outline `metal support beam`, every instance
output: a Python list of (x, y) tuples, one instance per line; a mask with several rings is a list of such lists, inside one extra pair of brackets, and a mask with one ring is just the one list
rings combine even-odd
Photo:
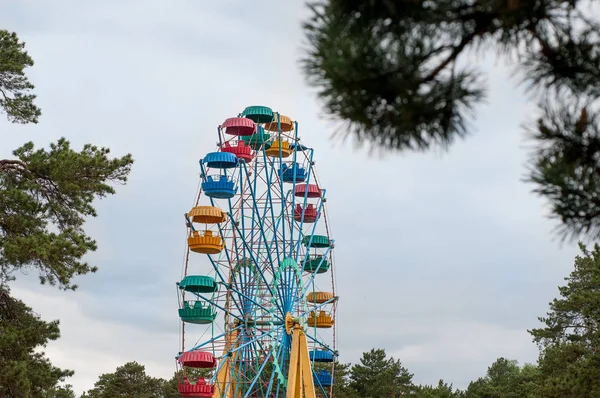
[(291, 330), (287, 329), (288, 333), (291, 333), (292, 338), (290, 364), (288, 374), (288, 382), (286, 398), (316, 398), (316, 394), (314, 384), (307, 341), (303, 328), (299, 323), (291, 320), (291, 316), (288, 312), (287, 321), (293, 323)]

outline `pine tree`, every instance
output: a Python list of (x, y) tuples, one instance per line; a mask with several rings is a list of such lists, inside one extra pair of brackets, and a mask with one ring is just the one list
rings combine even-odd
[(446, 383), (442, 380), (439, 380), (437, 387), (429, 386), (419, 386), (415, 395), (415, 398), (463, 398), (464, 394), (461, 390), (452, 388), (453, 386)]
[(58, 321), (45, 322), (27, 306), (21, 301), (10, 296), (8, 289), (0, 287), (0, 398), (35, 398), (44, 397), (52, 391), (56, 392), (55, 388), (57, 383), (63, 381), (74, 373), (69, 370), (64, 370), (53, 366), (40, 349), (46, 346), (48, 342), (58, 339), (60, 335)]
[(466, 54), (493, 48), (513, 64), (523, 83), (538, 102), (541, 115), (536, 123), (526, 128), (535, 145), (526, 179), (534, 184), (537, 193), (547, 198), (552, 203), (552, 214), (562, 222), (560, 231), (564, 237), (586, 234), (593, 238), (600, 237), (600, 123), (597, 99), (600, 92), (600, 24), (584, 1), (574, 0), (529, 1), (525, 0), (408, 0), (386, 1), (351, 0), (327, 0), (310, 5), (311, 16), (304, 25), (308, 46), (303, 65), (309, 83), (315, 86), (328, 114), (347, 123), (344, 127), (359, 143), (368, 141), (374, 148), (423, 151), (435, 146), (446, 148), (454, 141), (471, 133), (470, 124), (478, 105), (485, 101), (487, 89), (481, 71), (465, 60)]
[[(358, 393), (350, 386), (351, 381), (350, 378), (350, 372), (351, 364), (338, 363), (336, 360), (333, 377), (333, 397), (357, 398), (359, 397)], [(317, 372), (324, 370), (331, 372), (331, 363), (322, 363), (314, 362), (314, 371)], [(320, 389), (317, 389), (317, 397), (322, 397), (324, 396)], [(326, 393), (330, 393), (328, 389)]]
[[(96, 267), (81, 261), (84, 255), (96, 249), (96, 242), (85, 233), (83, 226), (86, 217), (97, 215), (92, 201), (115, 193), (114, 183), (125, 183), (133, 162), (131, 155), (115, 158), (109, 157), (110, 150), (86, 144), (81, 151), (73, 150), (66, 138), (50, 145), (49, 150), (35, 148), (32, 142), (26, 143), (13, 152), (13, 158), (0, 160), (0, 398), (53, 398), (74, 396), (70, 387), (57, 385), (74, 372), (54, 367), (39, 349), (60, 336), (58, 321), (45, 322), (22, 302), (10, 296), (9, 284), (20, 271), (37, 270), (41, 283), (47, 283), (63, 289), (76, 289), (73, 277), (96, 271)], [(23, 71), (34, 63), (15, 33), (0, 30), (0, 108), (12, 123), (37, 123), (42, 111), (34, 104), (33, 86)]]
[(529, 364), (525, 364), (521, 369), (516, 360), (509, 360), (505, 358), (498, 358), (488, 369), (486, 376), (470, 383), (464, 395), (465, 398), (538, 398), (539, 386), (539, 372), (536, 366)]
[(102, 374), (97, 382), (95, 383), (94, 388), (83, 394), (81, 398), (163, 398), (163, 392), (165, 381), (162, 379), (152, 377), (146, 374), (144, 366), (135, 362), (129, 362), (119, 367), (112, 373)]
[(109, 159), (109, 149), (87, 145), (79, 152), (72, 149), (68, 141), (64, 138), (51, 145), (50, 150), (40, 149), (35, 150), (33, 143), (29, 142), (14, 151), (16, 159), (0, 160), (0, 285), (14, 279), (15, 272), (24, 268), (38, 269), (41, 282), (59, 286), (64, 289), (77, 288), (72, 282), (74, 276), (97, 271), (95, 267), (80, 260), (85, 254), (96, 249), (96, 242), (88, 237), (82, 227), (87, 216), (97, 216), (92, 203), (94, 199), (115, 193), (111, 183), (125, 183), (132, 161), (130, 154), (118, 159)]
[(45, 398), (76, 398), (76, 396), (73, 390), (71, 385), (67, 384), (67, 385), (53, 388), (46, 392), (46, 394), (42, 397)]
[(16, 123), (37, 123), (42, 111), (34, 104), (36, 96), (30, 92), (35, 87), (25, 75), (24, 70), (27, 67), (33, 66), (33, 60), (24, 49), (25, 43), (19, 41), (16, 33), (12, 33), (5, 30), (0, 30), (0, 109), (4, 110), (9, 120)]
[[(14, 278), (15, 271), (25, 268), (36, 268), (39, 272), (41, 282), (59, 286), (65, 289), (73, 289), (77, 286), (71, 282), (74, 276), (93, 272), (97, 269), (80, 260), (89, 251), (96, 249), (96, 243), (86, 235), (82, 228), (86, 217), (96, 215), (92, 200), (115, 193), (113, 183), (125, 183), (133, 162), (131, 155), (111, 159), (109, 149), (86, 144), (81, 151), (74, 151), (67, 140), (63, 138), (51, 145), (49, 151), (35, 148), (31, 141), (12, 152), (15, 158), (0, 160), (0, 285), (4, 285)], [(13, 122), (36, 123), (41, 112), (34, 103), (35, 95), (28, 92), (34, 88), (24, 73), (26, 67), (33, 65), (33, 61), (24, 49), (25, 43), (20, 42), (15, 34), (0, 29), (0, 96), (0, 106)]]
[(539, 318), (545, 326), (529, 331), (541, 349), (539, 364), (542, 380), (541, 396), (548, 398), (570, 397), (579, 398), (600, 396), (600, 380), (597, 373), (600, 368), (600, 290), (600, 246), (595, 245), (593, 251), (588, 251), (585, 245), (580, 243), (581, 255), (575, 258), (574, 270), (566, 280), (566, 286), (559, 287), (560, 297), (552, 301), (546, 317)]
[(368, 352), (363, 353), (360, 363), (352, 366), (350, 374), (351, 381), (350, 386), (356, 391), (360, 397), (369, 398), (382, 398), (407, 396), (415, 391), (415, 387), (412, 382), (413, 375), (409, 373), (407, 369), (402, 366), (400, 361), (393, 358), (387, 358), (385, 350), (381, 349), (373, 349)]

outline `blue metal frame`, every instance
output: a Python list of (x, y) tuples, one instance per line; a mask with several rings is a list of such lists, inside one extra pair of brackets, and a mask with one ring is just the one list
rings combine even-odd
[[(256, 392), (255, 387), (269, 396), (274, 393), (278, 397), (285, 396), (285, 380), (279, 381), (281, 374), (286, 375), (291, 344), (291, 339), (284, 329), (285, 314), (289, 312), (304, 318), (309, 311), (315, 311), (336, 301), (337, 297), (307, 309), (304, 297), (314, 284), (317, 273), (325, 260), (329, 258), (333, 243), (321, 253), (322, 258), (315, 271), (307, 275), (303, 270), (310, 253), (310, 246), (318, 223), (316, 222), (305, 232), (304, 216), (309, 198), (307, 189), (298, 204), (302, 205), (301, 221), (295, 221), (293, 217), (298, 183), (313, 185), (314, 149), (298, 146), (298, 123), (294, 121), (294, 136), (281, 133), (281, 122), (278, 116), (278, 132), (270, 138), (281, 141), (288, 137), (293, 139), (293, 166), (305, 168), (306, 176), (304, 181), (284, 182), (279, 172), (283, 165), (282, 146), (279, 147), (279, 157), (267, 157), (264, 146), (256, 151), (255, 162), (259, 162), (252, 170), (252, 176), (246, 162), (240, 160), (237, 167), (230, 169), (222, 169), (220, 173), (227, 175), (231, 169), (233, 182), (237, 179), (238, 193), (245, 193), (248, 197), (237, 196), (225, 199), (209, 198), (211, 205), (216, 206), (215, 200), (227, 200), (228, 208), (227, 221), (218, 225), (219, 235), (225, 242), (226, 235), (232, 247), (226, 248), (218, 255), (207, 255), (211, 266), (221, 285), (227, 289), (230, 310), (219, 304), (223, 295), (215, 294), (210, 298), (194, 292), (194, 295), (222, 311), (227, 311), (230, 317), (240, 323), (227, 333), (238, 330), (236, 344), (223, 358), (238, 353), (234, 365), (242, 375), (252, 367), (257, 374), (246, 380), (246, 384), (236, 383), (235, 397), (239, 392), (245, 397)], [(265, 391), (259, 382), (262, 373), (272, 357), (280, 369), (273, 369)], [(272, 297), (270, 309), (261, 304), (259, 285), (268, 287), (268, 296)], [(190, 349), (197, 350), (225, 337), (227, 332), (215, 336), (213, 327), (212, 338)], [(315, 344), (337, 354), (315, 334), (311, 336), (307, 334), (307, 338)], [(327, 192), (322, 189), (317, 208), (317, 215), (322, 213)], [(298, 268), (279, 266), (285, 258), (293, 258)], [(260, 347), (260, 352), (269, 352), (260, 364), (255, 354)], [(261, 317), (260, 325), (266, 327), (258, 329), (246, 329), (246, 325), (258, 326), (257, 316)], [(218, 131), (220, 147), (224, 142), (223, 131), (219, 126)], [(303, 156), (306, 160), (298, 164), (298, 153), (302, 151), (306, 152)], [(201, 175), (206, 178), (207, 170), (200, 160)], [(260, 184), (266, 184), (266, 190), (258, 197)], [(222, 360), (213, 377), (213, 382), (225, 361)], [(306, 249), (302, 247), (302, 240), (309, 235)], [(225, 262), (231, 269), (228, 276), (224, 271)], [(250, 260), (248, 265), (238, 265), (242, 259)], [(186, 217), (190, 230), (195, 230), (190, 220)], [(319, 384), (320, 389), (327, 398), (328, 392)], [(271, 343), (269, 347), (265, 346), (266, 339)]]

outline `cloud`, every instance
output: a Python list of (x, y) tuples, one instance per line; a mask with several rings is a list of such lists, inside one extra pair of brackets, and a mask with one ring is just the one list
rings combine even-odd
[[(429, 330), (426, 343), (408, 344), (390, 353), (396, 358), (401, 358), (404, 366), (408, 367), (415, 375), (415, 381), (427, 384), (435, 384), (434, 375), (457, 386), (464, 386), (480, 377), (484, 376), (486, 368), (482, 369), (481, 364), (488, 366), (499, 357), (524, 359), (532, 363), (537, 356), (537, 350), (531, 343), (531, 337), (523, 329), (510, 329), (495, 325), (476, 322), (455, 322), (451, 321), (439, 322), (426, 323), (422, 330)], [(429, 372), (429, 377), (424, 378), (424, 371)]]
[(155, 377), (170, 377), (175, 370), (175, 356), (178, 350), (178, 341), (177, 330), (159, 331), (151, 327), (144, 327), (144, 317), (149, 317), (149, 312), (144, 310), (146, 304), (142, 301), (124, 302), (119, 305), (107, 305), (115, 312), (129, 309), (129, 322), (110, 321), (105, 317), (97, 317), (97, 308), (89, 307), (90, 296), (83, 292), (58, 292), (48, 287), (37, 287), (33, 290), (18, 287), (13, 289), (12, 294), (21, 299), (30, 306), (46, 320), (60, 319), (61, 338), (49, 344), (45, 352), (57, 367), (76, 370), (76, 376), (69, 380), (78, 394), (92, 387), (100, 374), (112, 372), (118, 367), (129, 361), (136, 361), (145, 365), (147, 373)]

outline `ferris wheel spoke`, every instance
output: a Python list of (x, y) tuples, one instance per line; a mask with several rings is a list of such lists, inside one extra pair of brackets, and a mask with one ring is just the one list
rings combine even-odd
[(244, 319), (227, 310), (216, 302), (216, 301), (200, 294), (194, 292), (193, 294), (197, 297), (205, 301), (223, 311), (228, 313), (235, 318), (241, 322), (244, 322)]
[[(314, 151), (310, 148), (310, 154), (308, 162), (308, 167), (307, 176), (304, 182), (302, 183), (306, 184), (310, 184), (311, 179), (312, 175), (313, 155)], [(302, 216), (299, 229), (302, 231), (303, 222), (304, 218), (304, 208), (306, 207), (308, 196), (308, 189), (304, 194), (302, 206), (303, 210), (302, 212)], [(294, 181), (292, 189), (292, 196), (293, 194), (292, 200), (296, 195), (296, 182)], [(302, 233), (300, 233), (299, 240), (303, 239), (302, 238)], [(296, 251), (300, 248), (297, 244)]]
[(270, 359), (272, 355), (272, 352), (269, 352), (269, 353), (256, 373), (256, 375), (252, 381), (248, 388), (248, 391), (244, 397), (245, 398), (249, 397), (253, 392), (253, 388), (256, 383), (261, 377), (263, 371), (265, 367)]
[(208, 258), (215, 272), (219, 277), (222, 283), (227, 283), (227, 281), (223, 276), (219, 270), (219, 266), (215, 262), (211, 255), (207, 255)]
[(333, 350), (330, 346), (322, 342), (318, 339), (317, 338), (312, 336), (307, 333), (306, 332), (306, 337), (310, 340), (319, 345), (321, 348), (331, 352), (335, 355), (337, 355), (337, 351)]
[[(283, 249), (284, 254), (286, 250), (285, 246), (286, 238), (286, 233), (285, 222), (283, 222), (285, 220), (286, 200), (285, 202), (283, 179), (279, 174), (282, 169), (283, 165), (283, 159), (281, 156), (278, 158), (279, 162), (279, 168), (277, 173), (278, 175), (279, 185), (281, 197), (280, 220), (282, 221), (284, 226), (281, 230), (282, 230), (282, 241), (284, 244)], [(279, 138), (281, 141), (281, 134), (279, 134)], [(294, 159), (296, 158), (295, 151), (294, 153)], [(272, 171), (276, 170), (273, 166)], [(280, 151), (281, 153), (281, 146)], [(297, 130), (296, 133), (297, 135)]]
[[(325, 302), (313, 307), (311, 307), (310, 311), (314, 311), (318, 310), (322, 308), (327, 305), (332, 304), (339, 298), (335, 297)], [(299, 314), (300, 317), (302, 317), (306, 316), (309, 312), (309, 311), (304, 311)]]
[[(270, 189), (272, 185), (272, 180), (273, 174), (275, 169), (271, 162), (270, 174), (266, 171), (265, 175), (267, 178), (267, 186), (270, 188), (267, 191), (267, 199), (270, 206), (265, 206), (265, 211), (270, 210), (272, 220), (276, 219), (274, 212), (273, 206), (272, 189)], [(277, 243), (277, 232), (276, 234), (277, 228), (274, 229), (273, 239), (275, 239), (275, 249), (277, 256), (277, 263), (281, 262), (281, 255), (280, 257), (279, 247)], [(268, 163), (265, 152), (263, 152), (263, 156), (266, 164)]]
[[(269, 396), (274, 383), (275, 378), (277, 374), (277, 370), (275, 369), (273, 369), (269, 378), (269, 382), (265, 396)], [(276, 379), (279, 380), (279, 378)], [(281, 347), (280, 350), (281, 352)], [(276, 383), (279, 384), (281, 383)]]
[[(252, 296), (255, 292), (256, 288), (256, 283), (252, 284), (247, 273), (248, 267), (238, 261), (233, 269), (232, 274), (233, 283), (229, 283), (227, 286), (228, 291), (233, 292), (237, 294), (238, 301), (237, 308), (245, 319), (248, 313), (253, 309), (247, 305), (248, 301), (252, 302)], [(245, 288), (246, 292), (242, 292)], [(240, 288), (236, 289), (239, 285)]]
[[(245, 219), (244, 215), (245, 203), (244, 196), (240, 194), (239, 209), (240, 214), (239, 219), (242, 224), (242, 230), (245, 230)], [(240, 191), (244, 193), (244, 185), (246, 181), (244, 180), (242, 171), (242, 167), (245, 167), (246, 162), (240, 162), (238, 169), (239, 171), (239, 179)], [(234, 239), (234, 243), (236, 248), (236, 254), (239, 253), (238, 239), (238, 235), (233, 235)], [(234, 210), (231, 203), (231, 199), (229, 199), (229, 203), (230, 213), (233, 214)], [(236, 261), (239, 261), (239, 258), (236, 258)]]
[[(253, 299), (251, 297), (247, 296), (243, 293), (232, 287), (229, 287), (229, 289), (234, 291), (240, 295), (242, 297), (248, 300), (254, 304), (255, 305), (267, 312), (271, 313), (272, 311), (263, 306)], [(283, 322), (283, 318), (274, 313), (271, 314), (279, 320), (279, 321)]]
[(285, 314), (294, 312), (296, 301), (291, 299), (290, 293), (295, 285), (302, 282), (302, 276), (297, 263), (293, 258), (285, 258), (280, 265), (278, 271), (275, 277), (274, 284), (281, 287), (280, 291), (282, 292), (281, 298), (280, 298), (283, 309), (283, 315)]
[[(256, 170), (251, 181), (247, 181), (248, 185), (248, 189), (250, 192), (253, 199), (251, 205), (253, 214), (257, 209), (257, 199), (255, 195), (257, 188), (258, 174), (260, 173)], [(251, 230), (253, 235), (255, 230), (256, 224), (259, 224), (262, 231), (262, 223), (260, 218), (252, 217), (251, 224)], [(242, 179), (242, 171), (241, 167), (243, 166), (244, 171), (246, 176), (248, 176), (248, 171), (246, 163), (243, 163), (240, 167), (240, 182)]]
[[(321, 191), (321, 195), (319, 201), (317, 211), (317, 215), (318, 213), (319, 215), (323, 208), (323, 207), (326, 200), (325, 194), (326, 196), (326, 191), (327, 190), (323, 189)], [(316, 223), (312, 223), (312, 229), (310, 233), (310, 235), (314, 235), (318, 223), (314, 222)], [(303, 212), (304, 212), (307, 203), (307, 199), (305, 197), (304, 202), (303, 206), (302, 204)], [(300, 238), (297, 243), (297, 250), (302, 241)], [(300, 228), (302, 229), (303, 223), (304, 213), (302, 216), (301, 224)], [(312, 237), (311, 236), (311, 241), (308, 242), (309, 245), (312, 241)]]
[[(265, 332), (255, 337), (250, 341), (249, 341), (230, 350), (228, 353), (230, 355), (237, 352), (242, 349), (251, 344), (267, 337), (270, 337), (275, 333), (283, 331), (285, 325), (281, 325), (267, 332)], [(240, 332), (240, 336), (242, 335)]]
[[(218, 264), (216, 264), (211, 255), (207, 255), (212, 266), (214, 270), (221, 280), (221, 282), (220, 283), (228, 287), (228, 283), (219, 270), (219, 268)], [(236, 301), (234, 303), (239, 311), (241, 312), (241, 309)], [(221, 309), (223, 309), (223, 308), (219, 306), (213, 301), (211, 301), (211, 303)]]
[[(283, 238), (283, 234), (275, 232), (271, 240), (271, 247), (275, 247), (279, 253), (279, 249), (285, 258), (285, 241)], [(286, 224), (285, 223), (285, 217), (278, 216), (274, 224), (272, 224), (275, 230), (284, 229)], [(278, 253), (278, 258), (281, 262), (281, 258)]]
[[(270, 285), (267, 279), (262, 271), (260, 267), (257, 266), (256, 268), (258, 272), (266, 286)], [(242, 242), (246, 247), (248, 250), (252, 260), (256, 265), (259, 264), (257, 260), (251, 250), (249, 250), (248, 245), (246, 242)], [(278, 302), (277, 304), (281, 312), (283, 313), (281, 306), (280, 307)], [(234, 225), (237, 231), (238, 228), (234, 223)], [(233, 216), (229, 215), (230, 219)], [(273, 291), (272, 294), (274, 293)]]
[(286, 285), (287, 285), (285, 301), (286, 301), (286, 308), (288, 312), (294, 312), (295, 308), (294, 308), (297, 303), (291, 298), (295, 297), (293, 295), (298, 285), (297, 281), (295, 279), (296, 275), (292, 272), (287, 272), (286, 275), (287, 282)]
[(294, 201), (295, 183), (293, 183), (293, 187), (286, 192), (284, 200), (285, 205), (289, 210), (292, 216), (286, 217), (287, 221), (288, 221), (287, 225), (290, 230), (290, 236), (288, 240), (289, 251), (288, 256), (293, 257), (295, 245), (294, 244), (294, 231), (297, 230), (300, 238), (302, 234), (302, 230), (297, 225), (294, 221), (293, 217), (294, 205)]
[[(229, 352), (224, 353), (221, 359), (219, 366), (211, 379), (214, 385), (215, 380), (223, 369), (223, 367), (226, 367), (230, 365), (230, 361), (232, 357)], [(229, 390), (233, 389), (231, 383), (226, 384), (223, 389), (222, 383), (217, 385), (217, 390), (223, 394), (222, 396), (229, 396)], [(238, 333), (235, 340), (232, 343), (232, 345), (237, 345), (242, 333)]]
[[(303, 232), (304, 220), (304, 212), (308, 202), (308, 194), (309, 190), (307, 188), (304, 193), (304, 196), (302, 200), (302, 215), (299, 228)], [(319, 198), (319, 206), (316, 214), (320, 214), (322, 208), (325, 201), (325, 190), (323, 189)], [(303, 233), (301, 233), (295, 245), (296, 247), (296, 251), (298, 252), (301, 244), (304, 238)], [(310, 240), (308, 243), (308, 248), (312, 240), (312, 235), (314, 235), (317, 225), (316, 221), (312, 226), (310, 234), (311, 235)], [(310, 174), (312, 167), (308, 170), (308, 175), (306, 185), (310, 184)], [(311, 158), (312, 160), (312, 153)]]
[[(266, 211), (266, 207), (264, 213), (260, 214), (256, 200), (253, 200), (253, 210), (258, 217), (253, 217), (253, 223), (255, 219), (258, 226), (259, 224), (260, 233), (264, 241), (266, 247), (267, 253), (269, 259), (269, 263), (271, 266), (273, 273), (275, 272), (271, 255), (271, 248), (267, 241), (263, 220), (265, 219)], [(256, 193), (256, 185), (254, 188), (250, 187), (250, 192), (253, 199), (256, 198), (255, 191)], [(247, 174), (247, 169), (244, 163), (244, 168)], [(255, 173), (255, 179), (258, 174), (259, 173)]]
[[(293, 233), (294, 231), (294, 227), (293, 216), (290, 220), (290, 235), (289, 244), (290, 248), (289, 255), (293, 257), (293, 253), (294, 245), (293, 246), (294, 239)], [(291, 194), (289, 201), (291, 205), (291, 214), (293, 215), (294, 207), (293, 209), (297, 182), (295, 178), (292, 182), (292, 187), (288, 194)], [(292, 164), (294, 168), (298, 167), (298, 151), (294, 151), (293, 156), (293, 162)], [(299, 123), (295, 122), (295, 143), (299, 143), (298, 134), (298, 124)], [(309, 160), (308, 167), (307, 181), (311, 180), (310, 179), (311, 163)], [(298, 234), (301, 235), (301, 228)], [(295, 174), (295, 168), (294, 171)]]
[[(223, 282), (225, 282), (225, 280), (218, 270), (213, 260), (211, 255), (209, 254), (208, 256), (210, 261), (213, 266), (213, 267)], [(220, 224), (216, 224), (219, 231), (219, 236), (221, 237), (222, 241), (225, 241), (225, 235), (224, 235), (222, 226)], [(215, 202), (214, 198), (210, 197), (209, 196), (209, 200), (211, 204), (211, 206), (215, 207)], [(225, 255), (228, 261), (229, 263), (230, 261), (229, 255), (227, 250), (224, 250)], [(202, 173), (205, 174), (204, 166), (202, 162), (201, 161), (200, 165)], [(230, 204), (230, 200), (229, 198), (229, 202)]]
[[(237, 331), (244, 327), (244, 325), (240, 325), (238, 326), (233, 328), (217, 336), (213, 337), (205, 342), (195, 346), (188, 350), (189, 351), (193, 351), (197, 350), (218, 340), (231, 334), (232, 332)], [(177, 358), (179, 357), (178, 355)]]
[(286, 353), (289, 348), (289, 343), (286, 341), (290, 339), (286, 333), (282, 331), (277, 340), (273, 342), (271, 349), (273, 353), (273, 368), (269, 380), (269, 386), (266, 393), (266, 396), (270, 396), (271, 390), (276, 383), (277, 387), (277, 394), (279, 394), (279, 390), (282, 385), (286, 385), (287, 380), (286, 375), (287, 368), (286, 367)]
[(316, 383), (320, 389), (322, 393), (323, 393), (325, 398), (329, 397), (323, 386), (318, 378), (315, 378)]
[[(312, 283), (323, 265), (326, 262), (332, 248), (330, 245), (321, 256), (320, 260), (316, 268), (312, 271), (311, 272), (305, 288), (302, 292), (300, 296), (301, 297), (305, 296)], [(306, 263), (306, 258), (303, 263), (303, 268)]]
[[(239, 249), (238, 239), (237, 235), (233, 234), (232, 239), (233, 237), (233, 244), (235, 248), (235, 251), (236, 257), (238, 257)], [(231, 203), (231, 199), (228, 200), (229, 208), (229, 214), (233, 214), (233, 208)], [(243, 210), (244, 200), (240, 201), (240, 207), (242, 214), (242, 221), (243, 219)], [(236, 261), (239, 261), (239, 259), (240, 258), (236, 258)], [(236, 222), (232, 220), (231, 222)], [(242, 231), (243, 229), (243, 224), (242, 226)]]
[(293, 313), (295, 312), (298, 305), (299, 296), (297, 296), (297, 292), (300, 287), (303, 283), (302, 276), (302, 272), (300, 268), (296, 259), (290, 258), (294, 263), (289, 263), (289, 265), (283, 274), (284, 279), (284, 283), (286, 290), (284, 298), (285, 301), (286, 311)]
[[(224, 284), (226, 280), (220, 272), (217, 265), (213, 259), (211, 254), (206, 254), (214, 270)], [(217, 224), (218, 229), (220, 238), (224, 241), (225, 237), (223, 233), (223, 229), (220, 224)], [(195, 231), (195, 229), (191, 221), (187, 215), (185, 215), (186, 220), (189, 228)], [(228, 262), (231, 262), (227, 250), (224, 250), (225, 255)], [(214, 208), (214, 199), (210, 197), (210, 203)]]

